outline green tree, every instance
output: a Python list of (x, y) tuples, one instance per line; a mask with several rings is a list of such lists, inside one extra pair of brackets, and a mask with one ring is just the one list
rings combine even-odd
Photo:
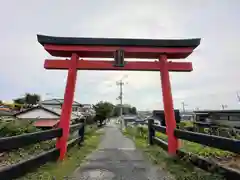
[(39, 103), (41, 99), (40, 95), (33, 93), (34, 94), (28, 93), (27, 93), (23, 96), (25, 97), (22, 97), (14, 99), (13, 100), (15, 104), (23, 104), (27, 106), (28, 107), (32, 107), (30, 106), (35, 105)]
[(4, 104), (3, 103), (2, 99), (1, 101), (0, 99), (0, 105)]
[(95, 121), (98, 121), (100, 126), (102, 126), (103, 121), (110, 117), (112, 114), (114, 106), (113, 104), (108, 102), (101, 101), (92, 107), (94, 108), (94, 109), (96, 113), (95, 117)]
[(14, 103), (19, 104), (24, 104), (25, 103), (25, 99), (26, 98), (23, 97), (19, 98), (13, 99)]
[[(136, 107), (132, 107), (132, 106), (128, 104), (124, 104), (122, 108), (122, 114), (124, 115), (133, 114), (137, 114), (137, 110)], [(113, 112), (113, 116), (120, 116), (120, 109), (121, 105), (119, 104), (117, 104), (114, 108)]]
[(113, 115), (114, 117), (119, 116), (120, 116), (120, 104), (119, 104), (115, 105), (115, 106), (113, 110)]
[(34, 105), (39, 103), (41, 98), (40, 99), (40, 95), (36, 94), (34, 94), (26, 93), (25, 96), (25, 100), (26, 104), (30, 105)]
[(130, 109), (130, 113), (133, 114), (137, 114), (137, 110), (136, 107), (131, 107)]

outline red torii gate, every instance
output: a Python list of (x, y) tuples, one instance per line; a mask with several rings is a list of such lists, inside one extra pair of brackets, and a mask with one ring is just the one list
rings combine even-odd
[[(43, 45), (46, 51), (53, 56), (62, 57), (71, 57), (70, 60), (64, 60), (58, 59), (54, 60), (46, 59), (44, 66), (47, 69), (55, 69), (68, 70), (68, 74), (64, 98), (64, 103), (62, 109), (59, 126), (63, 129), (63, 136), (57, 140), (57, 146), (60, 150), (60, 159), (63, 160), (67, 149), (67, 141), (69, 133), (70, 117), (74, 95), (77, 75), (77, 70), (118, 70), (141, 71), (160, 71), (161, 76), (162, 92), (168, 139), (168, 151), (170, 155), (175, 155), (178, 148), (178, 141), (174, 134), (174, 129), (176, 128), (176, 124), (169, 75), (169, 71), (186, 72), (192, 71), (192, 63), (188, 62), (170, 62), (166, 59), (183, 59), (189, 56), (200, 43), (200, 39), (170, 40), (134, 39), (93, 38), (84, 38), (62, 37), (55, 37), (51, 36), (37, 35), (38, 42)], [(158, 59), (160, 61), (124, 61), (124, 58), (131, 58)], [(115, 58), (115, 61), (93, 60), (87, 60), (79, 59), (79, 57), (84, 58)]]

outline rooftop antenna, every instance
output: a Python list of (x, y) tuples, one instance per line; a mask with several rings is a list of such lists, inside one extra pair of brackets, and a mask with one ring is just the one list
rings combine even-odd
[(184, 101), (181, 102), (182, 106), (183, 112), (186, 112), (185, 108), (187, 105), (187, 103), (186, 105)]
[(240, 96), (238, 91), (236, 94), (237, 96), (237, 100), (239, 104), (240, 102)]
[(225, 104), (221, 104), (222, 110), (225, 110), (225, 108), (229, 107)]
[(198, 107), (196, 107), (195, 110), (198, 111), (201, 109)]

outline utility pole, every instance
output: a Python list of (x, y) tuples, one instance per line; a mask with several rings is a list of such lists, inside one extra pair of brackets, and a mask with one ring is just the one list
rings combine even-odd
[(120, 124), (122, 130), (124, 129), (124, 125), (125, 125), (123, 117), (122, 119), (123, 109), (123, 87), (124, 83), (122, 79), (121, 80), (116, 82), (116, 83), (119, 87), (120, 89), (120, 93), (118, 98), (116, 99), (120, 100), (120, 115), (119, 113), (120, 117), (120, 122), (121, 126)]
[(123, 79), (124, 79), (128, 77), (128, 75), (124, 75), (122, 78), (122, 79), (121, 79), (115, 83), (119, 86), (120, 90), (120, 93), (118, 98), (116, 99), (119, 100), (120, 100), (120, 116), (122, 116), (123, 112), (123, 85), (128, 84), (124, 82), (123, 83)]
[(118, 93), (120, 93), (117, 99), (118, 100), (120, 100), (120, 120), (121, 128), (122, 130), (125, 126), (124, 119), (122, 118), (123, 110), (123, 85), (128, 84), (124, 82), (123, 83), (123, 79), (127, 77), (128, 77), (128, 75), (124, 75), (122, 79), (116, 82), (116, 84), (119, 86), (120, 90), (119, 88), (120, 92)]
[(120, 90), (120, 93), (118, 98), (116, 98), (120, 100), (120, 116), (122, 116), (123, 110), (123, 87), (124, 83), (122, 79), (119, 81), (118, 80), (116, 84), (119, 86)]

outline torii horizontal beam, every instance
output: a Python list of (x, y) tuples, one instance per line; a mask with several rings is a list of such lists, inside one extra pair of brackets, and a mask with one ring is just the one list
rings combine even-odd
[[(125, 66), (123, 67), (116, 67), (113, 65), (113, 61), (99, 60), (78, 60), (77, 63), (77, 67), (75, 67), (79, 70), (112, 70), (143, 71), (161, 71), (162, 67), (162, 64), (158, 61), (125, 61)], [(56, 60), (46, 59), (45, 61), (44, 68), (47, 69), (61, 69), (61, 70), (65, 69), (65, 70), (69, 69), (71, 61), (69, 60)], [(167, 62), (167, 65), (168, 71), (183, 72), (189, 72), (193, 70), (191, 62)]]
[(186, 47), (184, 48), (175, 48), (157, 47), (153, 48), (145, 47), (120, 47), (92, 46), (72, 46), (66, 45), (68, 46), (60, 45), (62, 46), (56, 45), (46, 44), (48, 45), (44, 45), (45, 50), (49, 52), (52, 56), (63, 57), (71, 57), (71, 53), (76, 53), (80, 56), (78, 57), (87, 58), (111, 58), (113, 54), (116, 50), (121, 49), (124, 51), (125, 57), (126, 58), (150, 59), (158, 59), (160, 54), (166, 54), (169, 60), (170, 59), (183, 59), (187, 57), (193, 52), (193, 48)]

